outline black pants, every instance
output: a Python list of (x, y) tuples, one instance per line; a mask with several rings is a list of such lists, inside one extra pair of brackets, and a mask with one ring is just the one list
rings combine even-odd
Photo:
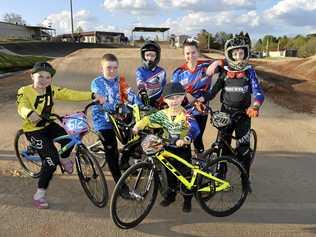
[(99, 131), (102, 135), (104, 139), (102, 142), (104, 147), (105, 153), (105, 157), (107, 161), (108, 165), (109, 168), (115, 182), (117, 183), (121, 176), (121, 172), (119, 166), (119, 157), (118, 146), (115, 133), (113, 129), (107, 129), (105, 130), (101, 130)]
[(208, 116), (209, 115), (197, 115), (193, 117), (196, 119), (196, 120), (198, 124), (200, 129), (200, 133), (193, 142), (195, 148), (199, 153), (204, 151), (203, 136), (206, 125), (207, 120)]
[[(54, 138), (67, 134), (65, 130), (61, 126), (56, 123), (52, 123), (43, 129), (31, 132), (26, 132), (25, 134), (27, 138), (31, 143), (37, 150), (42, 160), (42, 166), (40, 175), (38, 183), (38, 188), (47, 189), (50, 181), (52, 178), (57, 166), (59, 163), (59, 155), (53, 141)], [(61, 154), (61, 158), (66, 158), (70, 155), (72, 148)], [(64, 146), (70, 142), (70, 139), (64, 139), (57, 142)]]
[[(168, 170), (166, 168), (167, 172), (167, 177), (169, 189), (166, 197), (165, 198), (169, 199), (173, 199), (175, 198), (177, 193), (175, 191), (177, 188), (178, 179)], [(166, 150), (173, 153), (178, 156), (184, 159), (190, 163), (191, 163), (191, 151), (190, 147), (184, 147), (180, 148), (174, 147), (167, 147)], [(183, 165), (179, 162), (178, 161), (174, 161), (173, 158), (168, 158), (168, 160), (182, 175), (188, 179), (191, 177), (191, 170), (187, 167)], [(185, 195), (183, 195), (184, 200), (191, 200), (193, 196), (191, 191), (184, 188)]]
[[(237, 149), (238, 159), (244, 166), (247, 172), (249, 173), (250, 165), (250, 136), (251, 120), (245, 113), (241, 115), (237, 115), (236, 119), (232, 121), (232, 124), (228, 127), (221, 129), (221, 133), (222, 132), (224, 136), (222, 137), (229, 143), (227, 144), (231, 144), (232, 136), (233, 132), (235, 132), (235, 135), (237, 139)], [(231, 115), (235, 113), (237, 110), (222, 106), (221, 111), (227, 113)], [(224, 145), (223, 154), (224, 155), (230, 155), (230, 153), (229, 149), (225, 146)]]

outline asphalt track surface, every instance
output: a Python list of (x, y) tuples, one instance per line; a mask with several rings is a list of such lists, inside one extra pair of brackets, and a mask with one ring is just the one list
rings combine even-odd
[[(36, 187), (36, 180), (20, 175), (18, 163), (13, 158), (13, 145), (14, 132), (20, 127), (20, 121), (16, 113), (14, 94), (17, 87), (30, 81), (12, 79), (12, 83), (7, 83), (6, 79), (1, 79), (0, 84), (1, 95), (0, 119), (1, 123), (0, 136), (0, 236), (153, 236), (188, 237), (211, 236), (259, 236), (294, 236), (316, 236), (316, 187), (314, 183), (316, 162), (315, 157), (315, 140), (316, 128), (315, 117), (307, 114), (299, 114), (283, 108), (273, 103), (267, 98), (259, 118), (252, 123), (258, 134), (259, 140), (257, 157), (253, 167), (251, 176), (253, 191), (242, 208), (230, 217), (218, 218), (206, 215), (194, 199), (192, 213), (182, 213), (182, 198), (178, 195), (177, 201), (168, 208), (159, 207), (160, 196), (153, 209), (144, 222), (132, 230), (122, 231), (113, 224), (109, 214), (109, 206), (102, 209), (94, 207), (85, 196), (76, 175), (55, 175), (48, 192), (49, 210), (38, 210), (33, 208), (31, 199)], [(134, 49), (82, 49), (63, 58), (56, 59), (54, 63), (58, 71), (55, 78), (55, 84), (76, 89), (85, 90), (89, 88), (90, 82), (99, 72), (99, 60), (103, 53), (110, 52), (115, 53), (120, 61), (121, 72), (125, 75), (131, 85), (135, 87), (135, 69), (140, 63), (138, 51)], [(167, 69), (169, 77), (176, 67), (183, 63), (183, 57), (180, 50), (163, 49), (161, 65)], [(55, 102), (59, 114), (74, 112), (83, 108), (84, 103)], [(204, 138), (205, 144), (210, 144), (215, 138), (216, 130), (208, 125)], [(105, 171), (107, 181), (111, 193), (113, 186), (113, 181), (107, 171)], [(219, 108), (218, 100), (212, 103), (213, 108)]]

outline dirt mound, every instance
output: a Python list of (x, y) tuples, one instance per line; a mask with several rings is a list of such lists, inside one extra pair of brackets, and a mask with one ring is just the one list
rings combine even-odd
[(307, 112), (316, 113), (316, 83), (315, 85), (316, 77), (316, 56), (315, 56), (304, 59), (292, 59), (276, 61), (277, 60), (252, 60), (252, 63), (256, 66), (256, 70), (259, 76), (265, 80), (264, 86), (265, 90), (274, 100), (274, 101), (295, 111), (300, 112)]

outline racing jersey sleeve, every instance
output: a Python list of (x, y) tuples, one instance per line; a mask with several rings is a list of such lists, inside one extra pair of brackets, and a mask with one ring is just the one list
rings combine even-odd
[(17, 97), (18, 113), (21, 118), (25, 119), (33, 112), (32, 107), (29, 101), (24, 94), (24, 87), (23, 87), (19, 89), (17, 93)]
[(146, 90), (146, 84), (142, 75), (140, 68), (139, 67), (136, 71), (136, 81), (137, 87), (139, 91), (144, 90)]
[(208, 101), (214, 99), (218, 92), (224, 88), (224, 81), (225, 75), (224, 70), (222, 70), (217, 80), (214, 85), (209, 92), (207, 92), (205, 96), (205, 100)]
[(54, 86), (52, 86), (54, 97), (55, 98), (58, 100), (71, 101), (87, 101), (92, 100), (93, 96), (93, 93), (88, 91), (83, 91), (73, 90), (65, 88)]
[(261, 87), (259, 82), (258, 81), (257, 76), (255, 70), (251, 67), (252, 68), (248, 69), (248, 75), (250, 79), (251, 82), (252, 94), (254, 98), (254, 105), (256, 105), (260, 107), (263, 104), (264, 100), (264, 96), (263, 91)]

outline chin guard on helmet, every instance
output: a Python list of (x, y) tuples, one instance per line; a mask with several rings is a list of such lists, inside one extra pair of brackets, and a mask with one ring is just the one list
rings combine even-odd
[[(154, 69), (158, 64), (160, 60), (161, 49), (159, 45), (159, 44), (154, 41), (147, 41), (141, 48), (140, 50), (141, 54), (142, 61), (144, 65), (144, 67), (150, 70)], [(152, 51), (156, 52), (156, 57), (154, 61), (147, 61), (145, 58), (145, 52), (147, 52), (148, 51)]]
[[(239, 35), (235, 35), (232, 39), (228, 40), (225, 44), (225, 57), (230, 67), (235, 70), (243, 70), (247, 65), (248, 64), (251, 47), (251, 41), (249, 36), (248, 33), (245, 34), (241, 33)], [(233, 58), (232, 51), (236, 49), (243, 49), (244, 51), (244, 58), (242, 62), (238, 62)]]

